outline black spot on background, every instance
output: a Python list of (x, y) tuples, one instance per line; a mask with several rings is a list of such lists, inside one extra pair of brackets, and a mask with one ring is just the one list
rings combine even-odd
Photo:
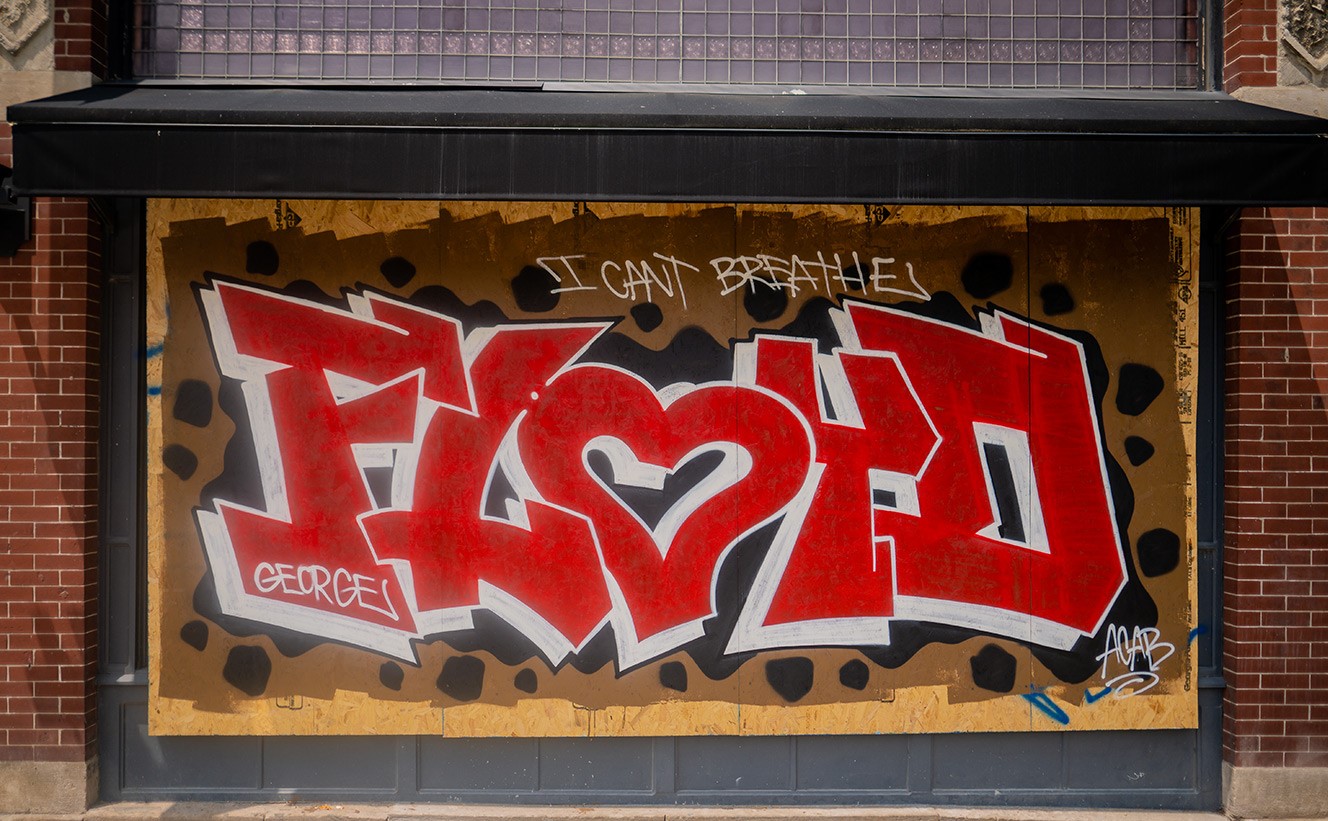
[(1155, 448), (1148, 440), (1137, 436), (1130, 436), (1125, 439), (1124, 445), (1128, 461), (1134, 466), (1140, 466), (1154, 455)]
[(831, 354), (841, 343), (830, 313), (836, 307), (834, 303), (823, 297), (813, 297), (805, 302), (794, 319), (779, 329), (781, 335), (798, 337), (816, 340), (819, 353)]
[(206, 649), (209, 638), (209, 629), (206, 623), (198, 620), (194, 620), (187, 623), (181, 628), (180, 635), (181, 639), (187, 644), (200, 652)]
[(584, 644), (579, 652), (570, 657), (568, 664), (574, 669), (584, 674), (592, 674), (608, 665), (612, 664), (617, 657), (616, 642), (616, 636), (612, 626), (606, 626), (594, 635), (589, 641)]
[(171, 444), (164, 449), (162, 456), (164, 466), (183, 480), (187, 480), (197, 471), (198, 463), (196, 455), (187, 447), (177, 444)]
[(987, 644), (975, 655), (970, 658), (970, 664), (973, 680), (978, 687), (992, 692), (1007, 693), (1013, 690), (1017, 668), (1017, 661), (1013, 655), (995, 644)]
[(768, 661), (765, 666), (766, 679), (774, 691), (787, 702), (797, 702), (811, 691), (814, 681), (814, 666), (812, 661), (805, 657), (793, 657)]
[(552, 292), (560, 284), (550, 272), (538, 266), (526, 265), (511, 282), (512, 291), (518, 307), (523, 311), (535, 313), (547, 312), (556, 307), (561, 295)]
[(448, 659), (444, 664), (437, 682), (438, 689), (446, 695), (458, 701), (472, 701), (481, 695), (486, 664), (481, 659), (471, 656), (457, 656)]
[(950, 292), (942, 291), (933, 294), (931, 300), (923, 302), (902, 302), (891, 306), (892, 310), (897, 310), (981, 333), (981, 323), (969, 308)]
[(491, 301), (482, 300), (471, 305), (466, 303), (451, 290), (439, 285), (426, 285), (414, 292), (408, 300), (414, 305), (455, 318), (460, 322), (464, 333), (468, 334), (479, 327), (490, 327), (503, 324), (508, 320), (501, 308)]
[(936, 643), (955, 645), (973, 637), (972, 630), (929, 622), (905, 621), (891, 621), (890, 630), (890, 641), (889, 645), (863, 646), (855, 648), (874, 663), (886, 669), (897, 669), (907, 662), (924, 647)]
[(283, 289), (281, 293), (318, 304), (341, 308), (345, 307), (340, 299), (325, 292), (320, 285), (309, 280), (299, 279), (291, 282)]
[(615, 364), (641, 377), (657, 390), (678, 382), (690, 382), (696, 384), (713, 381), (724, 381), (732, 378), (732, 351), (701, 328), (690, 326), (684, 328), (661, 350), (653, 350), (620, 333), (605, 333), (594, 341), (579, 361)]
[(213, 408), (212, 388), (202, 380), (186, 379), (180, 382), (177, 388), (172, 412), (175, 419), (198, 428), (203, 428), (210, 424)]
[(526, 693), (531, 694), (535, 693), (538, 688), (538, 681), (536, 673), (532, 670), (527, 668), (518, 672), (514, 678), (514, 686), (519, 690)]
[(272, 668), (271, 662), (265, 650), (261, 647), (237, 646), (230, 651), (222, 672), (223, 679), (242, 692), (252, 697), (256, 697), (265, 692)]
[(1068, 289), (1062, 283), (1050, 283), (1043, 286), (1039, 291), (1043, 306), (1043, 312), (1049, 316), (1061, 315), (1071, 312), (1075, 306), (1075, 302)]
[(865, 689), (870, 680), (870, 670), (864, 662), (855, 659), (844, 664), (839, 671), (839, 679), (842, 685), (850, 689), (861, 691)]
[(271, 243), (262, 240), (249, 243), (246, 249), (245, 269), (247, 273), (252, 274), (268, 276), (275, 274), (279, 266), (279, 256), (277, 251)]
[(770, 285), (762, 281), (753, 279), (743, 289), (743, 306), (748, 315), (757, 322), (771, 321), (782, 315), (788, 306), (788, 295), (783, 288)]
[(491, 653), (504, 666), (515, 667), (531, 659), (541, 657), (538, 647), (516, 628), (490, 611), (477, 609), (472, 615), (473, 629), (453, 632), (447, 635), (447, 644), (462, 653), (483, 651)]
[(1128, 363), (1121, 366), (1116, 398), (1116, 407), (1122, 414), (1137, 416), (1144, 412), (1160, 393), (1164, 386), (1163, 378), (1156, 370), (1149, 366), (1135, 363)]
[(681, 662), (671, 661), (661, 665), (658, 672), (660, 684), (665, 688), (679, 692), (686, 692), (688, 685), (687, 669)]
[(1008, 289), (1012, 285), (1013, 275), (1013, 265), (1009, 255), (994, 253), (979, 253), (970, 258), (961, 275), (961, 281), (966, 292), (976, 299), (986, 299)]
[(389, 661), (384, 663), (380, 666), (379, 673), (379, 679), (381, 684), (385, 687), (398, 692), (401, 688), (404, 680), (404, 671), (398, 664)]
[(398, 256), (394, 256), (383, 261), (380, 265), (380, 273), (393, 287), (402, 288), (414, 278), (417, 272), (415, 265), (405, 258)]
[(663, 313), (659, 306), (653, 303), (648, 302), (634, 305), (629, 312), (639, 328), (646, 333), (652, 331), (661, 325), (663, 320)]
[(841, 281), (848, 290), (861, 293), (865, 291), (867, 283), (871, 281), (871, 270), (865, 263), (844, 267), (841, 272)]
[(1147, 531), (1139, 537), (1137, 543), (1140, 571), (1146, 576), (1152, 578), (1171, 572), (1178, 566), (1180, 555), (1180, 539), (1178, 535), (1167, 529), (1158, 528)]

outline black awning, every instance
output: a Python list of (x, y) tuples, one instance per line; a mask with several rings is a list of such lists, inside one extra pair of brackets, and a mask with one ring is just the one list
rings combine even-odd
[(1217, 93), (1190, 92), (1071, 96), (1065, 93), (859, 94), (754, 94), (401, 87), (279, 87), (105, 85), (8, 108), (14, 127), (15, 187), (20, 193), (51, 195), (496, 199), (1255, 205), (1328, 204), (1328, 121), (1250, 105)]

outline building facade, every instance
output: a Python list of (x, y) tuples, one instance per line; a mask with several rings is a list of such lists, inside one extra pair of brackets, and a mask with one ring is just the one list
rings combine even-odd
[[(924, 3), (621, 5), (71, 4), (53, 0), (3, 5), (4, 163), (14, 169), (3, 207), (4, 543), (0, 566), (0, 811), (76, 811), (98, 800), (299, 796), (527, 803), (918, 804), (1219, 808), (1244, 816), (1328, 814), (1328, 249), (1325, 18), (1314, 4)], [(465, 459), (408, 420), (484, 415), (484, 367), (518, 385), (470, 336), (528, 334), (531, 321), (569, 351), (536, 383), (520, 429), (548, 431)], [(692, 613), (676, 570), (659, 601), (612, 552), (636, 531), (665, 561), (723, 494), (749, 515), (717, 514)], [(399, 350), (349, 362), (325, 351), (380, 326), (419, 337), (416, 313), (444, 320), (430, 350), (458, 350), (457, 397)], [(476, 576), (506, 597), (422, 599), (451, 583), (448, 569), (390, 546), (440, 543), (457, 527), (482, 545), (559, 534), (476, 563)], [(342, 445), (316, 443), (333, 428), (287, 426), (274, 373), (335, 372), (320, 418), (337, 416)], [(419, 495), (492, 460), (510, 486), (506, 499), (481, 475), (479, 525), (453, 521), (460, 505)], [(1077, 351), (1083, 407), (1034, 399), (1058, 343)], [(246, 563), (245, 515), (299, 528), (304, 509), (322, 522), (284, 565), (271, 529)], [(848, 463), (870, 478), (861, 519), (816, 497)], [(867, 431), (884, 420), (919, 452), (835, 444), (838, 428)], [(707, 453), (738, 478), (661, 491)], [(934, 494), (967, 481), (980, 501), (975, 527)], [(707, 412), (749, 414), (733, 433), (678, 434)], [(429, 509), (433, 536), (391, 536), (393, 515)], [(356, 569), (331, 546), (363, 535), (378, 561)], [(792, 376), (802, 346), (821, 353), (807, 396)], [(345, 414), (359, 401), (379, 424), (408, 431), (358, 433)], [(963, 545), (991, 565), (938, 552), (985, 524), (985, 540)], [(598, 342), (558, 338), (607, 317), (619, 323)], [(585, 396), (637, 396), (647, 411), (595, 406)], [(768, 431), (784, 456), (768, 458), (738, 431)], [(575, 521), (597, 540), (578, 574)], [(555, 459), (573, 428), (585, 438), (561, 473)], [(630, 498), (643, 487), (666, 494), (655, 515)], [(801, 572), (813, 581), (790, 606), (780, 598)], [(514, 554), (536, 570), (495, 582)], [(294, 440), (322, 462), (296, 470)], [(994, 391), (1029, 395), (992, 411)], [(337, 452), (351, 480), (327, 482)], [(255, 466), (278, 452), (275, 480)], [(866, 538), (867, 554), (833, 552)], [(931, 551), (910, 560), (908, 537)]]

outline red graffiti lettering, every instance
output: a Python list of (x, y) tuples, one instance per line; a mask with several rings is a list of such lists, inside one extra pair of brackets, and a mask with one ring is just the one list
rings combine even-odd
[[(655, 387), (620, 366), (579, 361), (608, 323), (510, 324), (463, 333), (460, 321), (376, 294), (347, 294), (347, 309), (219, 282), (201, 295), (221, 372), (242, 384), (265, 507), (259, 510), (220, 498), (197, 516), (225, 612), (410, 658), (412, 640), (472, 627), (474, 610), (485, 609), (511, 623), (555, 663), (612, 624), (620, 670), (657, 657), (703, 635), (702, 623), (727, 608), (739, 610), (727, 652), (798, 646), (886, 644), (894, 618), (942, 622), (1063, 648), (1098, 629), (1127, 578), (1083, 348), (1071, 338), (1000, 313), (984, 314), (980, 331), (860, 302), (832, 312), (841, 346), (818, 354), (818, 340), (765, 336), (736, 345), (733, 381)], [(716, 585), (727, 553), (759, 530), (770, 541), (745, 601)]]
[(1003, 315), (985, 316), (982, 334), (894, 310), (853, 304), (848, 311), (862, 348), (896, 353), (943, 442), (919, 483), (920, 517), (877, 508), (877, 531), (891, 534), (896, 548), (897, 591), (896, 615), (978, 628), (1065, 648), (1081, 635), (1095, 632), (1126, 579), (1083, 351), (1075, 341)]
[(432, 632), (470, 627), (470, 609), (482, 606), (498, 613), (533, 639), (551, 658), (559, 658), (584, 643), (608, 614), (610, 606), (589, 522), (582, 516), (532, 500), (510, 500), (500, 516), (485, 515), (486, 502), (495, 492), (495, 482), (512, 484), (513, 460), (502, 460), (502, 441), (518, 418), (529, 411), (545, 383), (603, 330), (601, 325), (569, 325), (501, 328), (487, 340), (471, 367), (476, 399), (473, 413), (439, 407), (433, 415), (423, 439), (409, 509), (380, 512), (364, 517), (365, 528), (381, 555), (410, 563), (417, 605)]
[[(582, 366), (570, 370), (551, 383), (530, 422), (521, 428), (521, 446), (537, 488), (548, 498), (564, 506), (585, 511), (595, 525), (604, 566), (617, 596), (614, 621), (621, 661), (626, 667), (701, 635), (701, 620), (715, 614), (714, 578), (723, 554), (745, 535), (777, 515), (798, 490), (806, 475), (810, 449), (805, 430), (794, 412), (775, 395), (722, 384), (701, 385), (665, 402), (638, 377), (608, 367)], [(678, 500), (667, 498), (666, 480), (708, 451), (719, 455), (719, 462)], [(658, 491), (666, 497), (657, 501), (658, 516), (644, 516), (627, 502), (630, 489)], [(602, 455), (603, 476), (592, 468), (592, 453)]]
[(890, 541), (873, 533), (873, 505), (887, 497), (900, 509), (916, 514), (916, 483), (939, 440), (912, 392), (899, 362), (891, 355), (848, 353), (817, 357), (815, 341), (766, 337), (741, 352), (755, 355), (755, 383), (787, 397), (809, 421), (817, 452), (814, 479), (793, 512), (767, 558), (730, 645), (731, 650), (803, 645), (883, 643), (887, 636), (887, 621), (893, 614), (893, 575)]
[[(204, 295), (224, 370), (246, 379), (245, 395), (263, 481), (266, 513), (219, 502), (216, 513), (199, 515), (205, 537), (229, 545), (228, 555), (214, 556), (214, 565), (237, 568), (229, 583), (218, 574), (219, 599), (236, 614), (265, 620), (283, 612), (287, 625), (304, 632), (334, 632), (337, 638), (364, 643), (377, 633), (391, 636), (414, 633), (414, 621), (394, 571), (376, 559), (355, 518), (371, 506), (352, 448), (411, 441), (420, 380), (403, 372), (395, 354), (404, 335), (396, 329), (318, 305), (244, 287), (221, 284)], [(284, 584), (274, 588), (263, 581), (259, 568), (263, 564), (298, 566), (314, 563), (339, 568), (376, 593), (375, 605), (366, 606), (367, 597), (308, 596)], [(328, 372), (365, 386), (357, 395), (335, 395)], [(398, 640), (393, 646), (399, 653), (407, 648)]]

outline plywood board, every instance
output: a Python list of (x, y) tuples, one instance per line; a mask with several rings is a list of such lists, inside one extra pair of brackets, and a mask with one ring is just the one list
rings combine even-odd
[(1172, 728), (1196, 726), (1194, 466), (1197, 216), (1193, 210), (681, 204), (152, 200), (149, 209), (150, 730), (162, 734), (438, 734), (457, 736), (792, 734)]

